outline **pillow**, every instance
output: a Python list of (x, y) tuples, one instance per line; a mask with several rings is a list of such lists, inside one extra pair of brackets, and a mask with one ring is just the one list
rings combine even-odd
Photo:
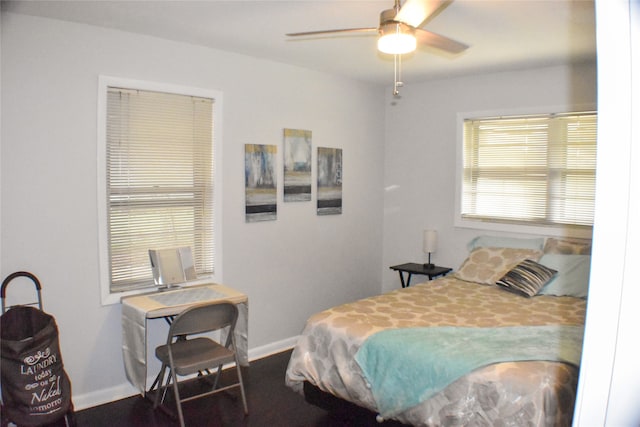
[(563, 238), (548, 238), (545, 243), (543, 252), (546, 254), (565, 254), (586, 255), (590, 255), (591, 251), (591, 239)]
[(558, 275), (540, 290), (539, 294), (561, 296), (571, 296), (583, 298), (587, 297), (588, 291), (589, 280), (591, 259), (591, 255), (574, 255), (552, 254), (544, 254), (539, 262), (544, 265), (558, 271)]
[(472, 251), (454, 276), (461, 280), (483, 284), (494, 285), (503, 275), (520, 262), (526, 259), (539, 260), (542, 255), (541, 251), (532, 249), (508, 248), (482, 247)]
[(549, 268), (530, 259), (526, 259), (505, 274), (496, 284), (518, 294), (528, 297), (535, 296), (543, 286), (549, 282), (558, 271)]
[(478, 236), (470, 241), (467, 245), (467, 248), (470, 252), (480, 247), (512, 248), (518, 248), (542, 250), (545, 242), (543, 237), (539, 238), (521, 238), (509, 237), (487, 236)]

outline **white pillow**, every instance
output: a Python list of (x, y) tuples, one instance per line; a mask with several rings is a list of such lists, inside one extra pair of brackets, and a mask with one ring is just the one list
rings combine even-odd
[(587, 297), (589, 281), (591, 256), (587, 255), (546, 254), (545, 254), (539, 259), (539, 263), (558, 271), (555, 277), (550, 281), (540, 290), (538, 294), (562, 296)]

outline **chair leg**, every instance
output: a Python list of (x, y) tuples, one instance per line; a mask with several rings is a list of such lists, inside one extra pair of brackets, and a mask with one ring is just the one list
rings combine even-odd
[(165, 371), (168, 365), (164, 364), (163, 364), (161, 368), (160, 372), (157, 378), (156, 377), (157, 385), (157, 392), (154, 400), (154, 404), (153, 408), (156, 409), (160, 401), (160, 394), (162, 393), (164, 397), (164, 395), (166, 388), (165, 386), (163, 389), (163, 383)]
[(221, 375), (223, 365), (219, 365), (217, 369), (212, 389), (213, 390), (217, 389), (218, 385), (219, 379)]
[(248, 413), (248, 408), (246, 398), (241, 370), (237, 355), (236, 354), (235, 361), (238, 379), (240, 386), (241, 395), (244, 408), (244, 412), (246, 416)]
[(185, 426), (181, 404), (181, 399), (179, 394), (177, 377), (174, 371), (170, 370), (169, 374), (172, 378), (174, 394), (176, 403), (179, 420), (181, 427), (185, 427)]

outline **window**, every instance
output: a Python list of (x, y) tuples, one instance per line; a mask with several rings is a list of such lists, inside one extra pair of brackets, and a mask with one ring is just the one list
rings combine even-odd
[(219, 95), (192, 89), (178, 88), (103, 78), (100, 85), (103, 121), (100, 148), (100, 185), (102, 238), (101, 243), (102, 294), (104, 303), (115, 302), (124, 294), (153, 286), (153, 278), (148, 253), (148, 249), (187, 246), (192, 247), (196, 272), (201, 277), (213, 277), (216, 273), (216, 204), (214, 197), (214, 135), (216, 112)]
[(463, 143), (460, 217), (462, 221), (469, 221), (557, 227), (562, 226), (590, 227), (593, 222), (596, 163), (596, 130), (597, 114), (593, 112), (465, 119), (463, 126)]

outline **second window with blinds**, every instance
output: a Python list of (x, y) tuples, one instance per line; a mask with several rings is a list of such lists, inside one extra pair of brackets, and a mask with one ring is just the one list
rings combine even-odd
[(198, 90), (122, 81), (106, 78), (101, 81), (104, 104), (104, 136), (100, 149), (104, 151), (103, 202), (102, 206), (104, 231), (101, 243), (103, 304), (114, 296), (121, 296), (153, 285), (148, 249), (188, 246), (192, 248), (196, 271), (199, 277), (213, 277), (216, 268), (215, 261), (216, 237), (214, 191), (214, 135), (217, 94)]
[(465, 118), (462, 123), (463, 129), (462, 153), (459, 190), (460, 194), (457, 223), (461, 225), (466, 223), (511, 225), (513, 230), (524, 226), (583, 229), (588, 232), (593, 222), (596, 164), (596, 132), (597, 114), (593, 112), (574, 112), (570, 113), (476, 118)]

